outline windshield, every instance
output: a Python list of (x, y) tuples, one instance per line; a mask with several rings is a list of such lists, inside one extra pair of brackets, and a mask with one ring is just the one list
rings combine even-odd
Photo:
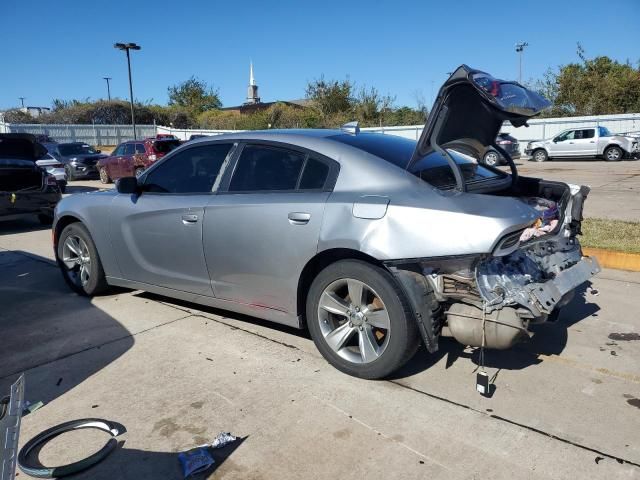
[[(341, 134), (329, 138), (358, 148), (385, 160), (401, 168), (406, 169), (416, 147), (416, 141), (393, 135), (370, 134), (362, 133), (357, 135)], [(456, 186), (455, 176), (445, 157), (435, 151), (431, 151), (412, 165), (410, 171), (415, 175), (434, 186), (441, 189), (449, 189)], [(504, 173), (490, 169), (480, 164), (473, 156), (465, 154), (452, 148), (446, 148), (461, 169), (463, 177), (466, 183), (470, 184), (506, 176)]]
[(156, 152), (165, 154), (171, 151), (181, 145), (181, 142), (178, 140), (158, 140), (154, 142), (153, 147)]
[(90, 145), (86, 144), (62, 144), (58, 145), (58, 149), (61, 155), (66, 156), (72, 155), (95, 154), (97, 153)]

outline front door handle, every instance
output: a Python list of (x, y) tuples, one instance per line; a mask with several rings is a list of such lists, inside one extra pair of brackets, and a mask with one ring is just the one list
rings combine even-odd
[(183, 215), (182, 216), (182, 220), (183, 224), (192, 224), (197, 222), (198, 220), (198, 215), (194, 214), (185, 214)]
[(303, 225), (308, 223), (311, 217), (311, 214), (303, 212), (290, 212), (288, 215), (289, 222), (293, 225)]

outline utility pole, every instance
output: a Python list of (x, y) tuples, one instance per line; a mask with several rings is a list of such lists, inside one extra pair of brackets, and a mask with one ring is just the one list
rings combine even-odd
[(21, 101), (21, 105), (23, 109), (24, 107), (24, 101), (26, 97), (18, 97)]
[(520, 54), (519, 55), (519, 73), (518, 82), (522, 84), (522, 60), (524, 48), (529, 46), (530, 45), (526, 42), (520, 42), (515, 44), (515, 51)]
[(136, 140), (136, 130), (134, 106), (131, 71), (130, 58), (130, 50), (139, 50), (142, 48), (140, 46), (134, 43), (115, 43), (114, 48), (126, 51), (127, 60), (128, 68), (128, 72), (130, 92), (130, 98), (131, 114), (133, 129), (133, 139)]
[(108, 95), (108, 99), (109, 103), (111, 101), (110, 88), (110, 83), (109, 83), (112, 78), (113, 77), (103, 77), (104, 80), (106, 80), (107, 86)]

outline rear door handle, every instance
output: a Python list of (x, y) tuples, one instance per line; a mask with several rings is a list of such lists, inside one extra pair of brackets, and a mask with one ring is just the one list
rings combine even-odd
[(293, 225), (303, 225), (308, 223), (311, 217), (311, 214), (303, 212), (290, 212), (288, 215), (289, 222)]
[(182, 220), (183, 224), (192, 224), (197, 222), (198, 220), (198, 215), (194, 214), (185, 214), (183, 215), (182, 216)]

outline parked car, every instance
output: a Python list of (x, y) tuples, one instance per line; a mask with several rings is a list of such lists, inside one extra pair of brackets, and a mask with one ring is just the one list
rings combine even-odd
[(446, 144), (446, 147), (453, 149), (461, 153), (471, 156), (481, 163), (491, 166), (507, 165), (507, 160), (498, 148), (505, 150), (511, 159), (515, 160), (521, 157), (519, 144), (517, 139), (507, 133), (499, 133), (495, 140), (495, 144), (484, 145), (476, 139), (468, 138), (457, 139)]
[(612, 134), (605, 126), (594, 127), (565, 130), (550, 139), (529, 142), (525, 150), (525, 154), (530, 155), (534, 161), (542, 162), (551, 158), (588, 157), (602, 158), (608, 161), (618, 161), (624, 158), (638, 158), (640, 154), (640, 149), (637, 137)]
[(61, 198), (61, 194), (55, 177), (36, 164), (37, 160), (46, 154), (46, 150), (36, 141), (36, 137), (29, 134), (9, 133), (0, 135), (0, 219), (5, 220), (28, 215), (37, 215), (41, 222), (47, 224), (52, 223), (54, 208)]
[[(65, 281), (79, 294), (94, 295), (118, 285), (225, 309), (308, 330), (322, 356), (343, 372), (365, 378), (385, 378), (413, 356), (421, 340), (429, 352), (436, 352), (440, 336), (451, 336), (466, 345), (506, 349), (528, 335), (528, 325), (545, 322), (570, 300), (575, 289), (600, 270), (596, 260), (582, 255), (579, 240), (582, 206), (590, 189), (558, 182), (519, 176), (512, 161), (509, 174), (442, 146), (458, 138), (472, 138), (486, 146), (493, 143), (504, 120), (519, 126), (550, 103), (516, 83), (497, 80), (485, 73), (461, 65), (443, 85), (419, 141), (388, 135), (361, 133), (355, 124), (340, 130), (250, 131), (195, 140), (175, 150), (137, 177), (120, 177), (115, 190), (65, 198), (56, 210), (53, 239), (57, 260)], [(541, 231), (538, 223), (553, 218)]]
[(191, 134), (189, 137), (188, 141), (190, 141), (198, 139), (207, 137), (209, 135), (201, 134)]
[(118, 145), (111, 155), (100, 160), (98, 167), (100, 179), (103, 183), (110, 183), (114, 180), (124, 177), (131, 176), (140, 176), (143, 171), (167, 153), (181, 145), (180, 140), (160, 138), (160, 139), (149, 138), (144, 140), (136, 141), (128, 141)]
[(47, 152), (38, 160), (36, 162), (37, 165), (43, 168), (51, 175), (55, 176), (59, 188), (62, 193), (65, 193), (67, 184), (66, 175), (65, 169), (63, 164), (58, 161), (57, 159)]
[(85, 143), (81, 142), (67, 142), (69, 143), (51, 144), (46, 144), (48, 151), (64, 165), (67, 181), (71, 181), (79, 179), (97, 178), (98, 172), (96, 165), (99, 160), (106, 157), (100, 150), (97, 150)]

